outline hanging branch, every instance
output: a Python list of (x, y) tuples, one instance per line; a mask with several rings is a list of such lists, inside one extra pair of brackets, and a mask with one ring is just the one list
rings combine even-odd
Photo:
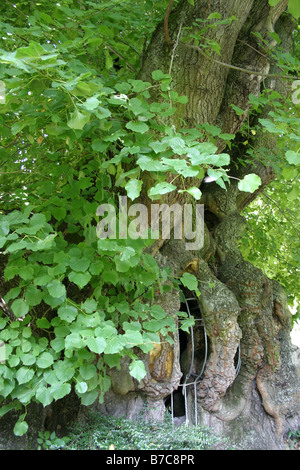
[(169, 31), (168, 26), (169, 16), (173, 6), (174, 0), (170, 0), (169, 4), (166, 11), (164, 19), (164, 26), (165, 40), (170, 50), (171, 52), (172, 50), (172, 42), (169, 35)]
[(120, 59), (125, 61), (125, 62), (128, 67), (132, 72), (137, 73), (137, 71), (127, 60), (126, 62), (126, 58), (123, 56), (116, 50), (112, 47), (106, 43), (104, 43), (105, 48), (106, 47), (119, 57)]
[(252, 75), (253, 75), (270, 78), (278, 78), (285, 79), (294, 80), (298, 78), (297, 76), (289, 75), (272, 74), (268, 74), (240, 67), (225, 63), (216, 59), (215, 59), (204, 52), (200, 47), (193, 45), (182, 43), (180, 43), (181, 45), (194, 49), (199, 52), (202, 56), (214, 63), (235, 70)]
[(269, 200), (277, 207), (280, 212), (284, 217), (291, 225), (298, 237), (300, 237), (300, 233), (291, 220), (282, 209), (278, 203), (272, 198), (263, 191), (260, 193), (267, 198)]

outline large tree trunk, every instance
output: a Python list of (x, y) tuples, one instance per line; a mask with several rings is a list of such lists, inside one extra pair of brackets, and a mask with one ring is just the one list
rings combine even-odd
[[(190, 184), (200, 186), (203, 195), (201, 201), (205, 207), (205, 246), (198, 252), (186, 251), (183, 241), (174, 240), (157, 246), (156, 255), (158, 262), (172, 266), (174, 275), (180, 275), (186, 270), (198, 277), (199, 300), (208, 338), (208, 357), (203, 374), (197, 382), (195, 403), (194, 386), (186, 386), (188, 419), (209, 426), (231, 438), (239, 448), (262, 449), (284, 449), (283, 437), (290, 428), (298, 428), (300, 420), (299, 387), (300, 383), (300, 370), (299, 351), (292, 346), (290, 340), (291, 317), (284, 292), (277, 283), (267, 278), (263, 272), (244, 260), (239, 251), (238, 244), (246, 224), (241, 212), (273, 178), (272, 169), (257, 162), (246, 166), (238, 165), (245, 149), (231, 152), (232, 169), (230, 174), (241, 179), (245, 173), (255, 172), (261, 177), (262, 186), (255, 194), (241, 193), (234, 179), (227, 191), (212, 183), (207, 184), (196, 179)], [(287, 5), (287, 0), (281, 0), (276, 7), (271, 9), (267, 0), (240, 0), (212, 1), (196, 0), (194, 6), (182, 0), (170, 15), (167, 30), (162, 21), (155, 31), (145, 57), (140, 77), (148, 81), (152, 71), (158, 69), (171, 73), (173, 89), (187, 96), (189, 101), (172, 120), (177, 127), (181, 119), (190, 127), (207, 122), (219, 126), (224, 133), (234, 133), (237, 137), (242, 124), (247, 117), (249, 93), (259, 96), (264, 75), (270, 72), (270, 63), (252, 33), (257, 32), (263, 36), (274, 27), (288, 48), (292, 29), (291, 19), (281, 16)], [(162, 418), (165, 398), (179, 386), (181, 376), (178, 337), (173, 348), (162, 345), (144, 359), (149, 369), (146, 379), (138, 386), (128, 377), (126, 362), (119, 378), (112, 377), (113, 388), (101, 409), (134, 417), (141, 407), (145, 396), (150, 404), (148, 417)], [(212, 12), (220, 12), (225, 19), (235, 15), (236, 20), (209, 30), (205, 37), (217, 41), (221, 48), (221, 59), (214, 52), (208, 59), (195, 48), (180, 41), (187, 33), (185, 27), (192, 27), (196, 18), (205, 19)], [(196, 347), (192, 380), (200, 371), (203, 363), (201, 328), (195, 326), (194, 331)], [(179, 296), (156, 299), (171, 315), (179, 309)], [(182, 371), (188, 370), (191, 364), (191, 337), (189, 337), (181, 362)], [(229, 104), (233, 104), (245, 110), (244, 116), (237, 116)], [(257, 72), (252, 74), (229, 68), (225, 63)], [(266, 148), (272, 149), (274, 142), (271, 138), (262, 142)], [(238, 356), (242, 364), (237, 375), (236, 370)], [(257, 136), (257, 146), (261, 145), (263, 136)], [(172, 42), (166, 43), (166, 30)], [(175, 202), (183, 203), (187, 200), (182, 197)], [(224, 143), (220, 141), (219, 150), (224, 150)], [(165, 198), (170, 205), (176, 201)]]

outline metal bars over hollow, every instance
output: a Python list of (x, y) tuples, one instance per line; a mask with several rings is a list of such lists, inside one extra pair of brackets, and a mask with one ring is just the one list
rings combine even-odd
[[(207, 333), (198, 298), (194, 295), (193, 297), (185, 298), (185, 304), (189, 318), (191, 318), (192, 312), (198, 312), (198, 318), (194, 320), (202, 322), (204, 337), (204, 345), (205, 347), (203, 364), (199, 373), (194, 373), (195, 347), (193, 325), (190, 329), (192, 353), (191, 351), (191, 360), (189, 370), (185, 377), (183, 384), (180, 384), (179, 387), (183, 387), (183, 391), (185, 411), (185, 422), (187, 426), (189, 423), (189, 419), (187, 401), (187, 386), (194, 386), (194, 422), (196, 427), (198, 423), (197, 415), (198, 417), (197, 408), (197, 395), (196, 390), (197, 384), (204, 372), (207, 361), (208, 353), (208, 340)], [(237, 351), (236, 378), (240, 370), (241, 365), (240, 344)], [(174, 427), (174, 408), (173, 391), (171, 394), (171, 406), (172, 424)], [(191, 377), (195, 377), (192, 382), (187, 382)]]

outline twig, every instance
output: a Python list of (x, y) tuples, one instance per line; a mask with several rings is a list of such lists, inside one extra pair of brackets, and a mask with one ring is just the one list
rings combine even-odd
[(146, 51), (147, 43), (147, 38), (145, 35), (143, 43), (143, 47), (142, 52), (140, 58), (140, 68), (142, 68), (144, 61), (144, 59)]
[(176, 41), (173, 47), (171, 59), (170, 64), (169, 71), (169, 75), (171, 75), (171, 73), (173, 65), (174, 58), (176, 49), (178, 45), (181, 32), (182, 26), (183, 23), (181, 23), (179, 28), (177, 36)]
[(280, 212), (291, 225), (294, 230), (299, 237), (300, 237), (300, 233), (288, 216), (286, 215), (285, 211), (283, 211), (279, 204), (272, 198), (263, 191), (260, 193), (264, 196), (274, 204), (275, 204), (277, 208), (278, 208)]
[(125, 57), (123, 56), (117, 51), (109, 45), (105, 43), (104, 42), (104, 46), (108, 48), (109, 49), (121, 59), (125, 61), (127, 66), (135, 73), (137, 73), (137, 70), (128, 62), (127, 62)]
[(266, 58), (268, 57), (267, 54), (263, 54), (263, 53), (253, 46), (249, 44), (245, 41), (238, 39), (237, 40), (237, 41), (245, 45), (253, 50), (257, 53), (261, 55), (262, 57)]
[(278, 78), (285, 79), (294, 80), (298, 78), (297, 76), (289, 75), (290, 76), (285, 75), (275, 74), (266, 74), (262, 72), (259, 72), (252, 70), (228, 64), (213, 58), (204, 52), (203, 51), (200, 47), (193, 45), (182, 43), (181, 44), (181, 45), (197, 50), (201, 55), (210, 61), (228, 68), (252, 75), (261, 76), (261, 77)]
[(5, 149), (6, 149), (10, 147), (16, 143), (18, 143), (19, 135), (19, 133), (12, 142), (5, 146), (1, 146)]
[(119, 43), (120, 42), (126, 45), (132, 49), (138, 56), (141, 56), (140, 52), (134, 47), (129, 43), (123, 40), (119, 39)]
[(25, 13), (23, 13), (23, 11), (18, 8), (15, 4), (13, 4), (8, 0), (6, 0), (7, 3), (13, 8), (14, 8), (22, 15), (27, 19), (27, 17)]
[[(171, 57), (169, 69), (169, 75), (171, 76), (172, 69), (173, 65), (174, 58), (175, 56), (175, 52), (178, 45), (181, 32), (182, 26), (183, 23), (181, 23), (179, 28), (175, 44), (174, 44)], [(169, 91), (168, 93), (170, 101), (170, 105), (172, 109), (172, 101), (171, 96)]]
[(34, 171), (36, 172), (32, 172), (31, 170), (15, 170), (17, 171), (1, 172), (0, 170), (0, 177), (4, 175), (16, 174), (20, 174), (21, 173), (25, 176), (37, 175), (41, 175), (45, 178), (51, 180), (52, 180), (52, 178), (40, 172)]
[(169, 35), (169, 31), (168, 26), (169, 16), (173, 6), (174, 0), (170, 0), (169, 4), (166, 11), (164, 19), (164, 26), (165, 40), (171, 52), (172, 48), (172, 42)]

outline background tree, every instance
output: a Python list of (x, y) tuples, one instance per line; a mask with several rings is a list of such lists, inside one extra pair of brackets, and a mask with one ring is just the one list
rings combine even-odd
[[(13, 4), (6, 0), (1, 7), (2, 48), (0, 54), (3, 96), (1, 102), (1, 210), (0, 221), (1, 297), (0, 338), (5, 343), (6, 361), (0, 366), (1, 416), (22, 409), (13, 431), (20, 437), (28, 431), (29, 403), (39, 403), (56, 415), (59, 401), (74, 392), (83, 405), (95, 405), (102, 411), (135, 417), (145, 402), (150, 405), (145, 417), (163, 418), (166, 398), (179, 387), (198, 378), (196, 387), (186, 386), (188, 417), (238, 439), (243, 436), (243, 446), (251, 448), (280, 448), (287, 429), (299, 426), (299, 361), (290, 343), (291, 316), (288, 308), (298, 297), (299, 230), (295, 217), (299, 193), (297, 182), (299, 163), (299, 126), (297, 77), (299, 44), (295, 18), (299, 18), (298, 2), (257, 0), (216, 2), (212, 1), (140, 2), (132, 7), (132, 2), (99, 1), (17, 2)], [(187, 251), (183, 240), (122, 239), (98, 239), (95, 228), (101, 219), (99, 204), (110, 204), (119, 209), (119, 196), (127, 196), (131, 203), (143, 202), (148, 209), (152, 203), (183, 204), (193, 201), (204, 205), (204, 246), (199, 250)], [(203, 355), (203, 330), (181, 309), (182, 288), (195, 292), (200, 304), (208, 340), (208, 359)], [(278, 216), (257, 218), (261, 197), (280, 211), (283, 223)], [(247, 223), (250, 230), (259, 219), (264, 226), (242, 238)], [(193, 333), (182, 340), (180, 350), (178, 326)], [(274, 261), (280, 250), (280, 264)], [(288, 299), (278, 281), (287, 289)], [(204, 373), (199, 377), (205, 359)]]

